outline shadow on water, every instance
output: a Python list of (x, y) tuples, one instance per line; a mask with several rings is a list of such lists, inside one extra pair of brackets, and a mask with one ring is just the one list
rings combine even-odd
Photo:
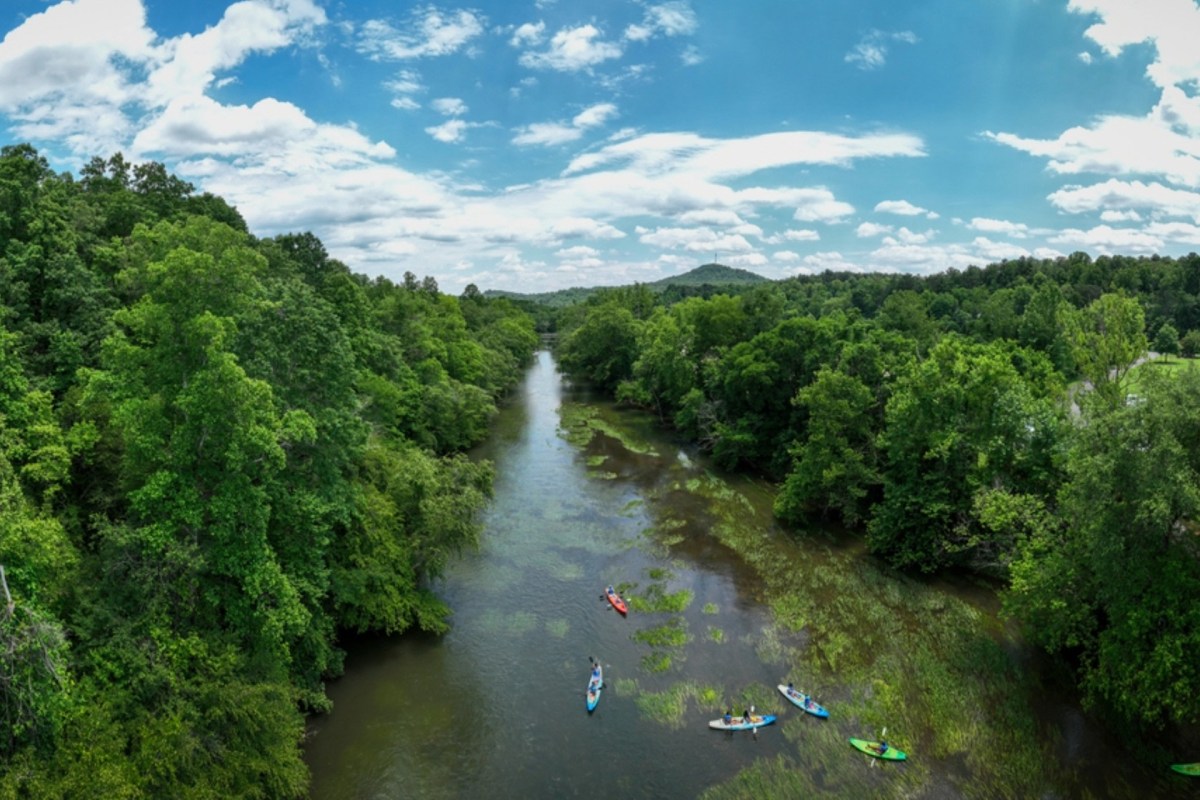
[[(787, 532), (771, 516), (772, 487), (760, 481), (717, 473), (699, 456), (641, 415), (625, 413), (561, 379), (548, 353), (542, 351), (521, 388), (504, 404), (489, 440), (472, 455), (496, 463), (495, 497), (484, 515), (481, 547), (456, 561), (436, 588), (454, 610), (450, 633), (347, 641), (347, 674), (328, 687), (335, 710), (312, 719), (306, 749), (314, 798), (540, 798), (811, 797), (1182, 797), (1183, 786), (1121, 766), (1119, 751), (1072, 702), (1030, 677), (1039, 665), (1010, 630), (996, 620), (994, 593), (976, 583), (921, 582), (891, 573), (864, 554), (861, 538), (834, 531)], [(885, 725), (913, 756), (908, 763), (879, 765), (849, 749), (846, 736), (871, 737)], [(753, 734), (710, 731), (706, 721), (752, 704), (780, 719)], [(817, 720), (787, 704), (774, 687), (792, 679), (831, 709), (830, 720)], [(592, 715), (584, 709), (590, 655), (604, 663), (606, 689)], [(632, 605), (628, 618), (616, 614), (601, 595), (607, 584), (617, 585)]]

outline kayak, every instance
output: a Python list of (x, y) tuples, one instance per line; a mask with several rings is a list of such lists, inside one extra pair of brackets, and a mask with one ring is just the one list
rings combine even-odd
[(1200, 763), (1193, 763), (1189, 764), (1179, 764), (1171, 765), (1171, 769), (1183, 774), (1193, 776), (1200, 776)]
[(829, 713), (824, 707), (812, 700), (811, 696), (807, 695), (781, 684), (777, 686), (779, 690), (790, 701), (795, 705), (810, 714), (817, 717), (824, 718), (828, 718)]
[(606, 596), (609, 601), (616, 610), (622, 614), (627, 614), (628, 609), (626, 603), (619, 595), (612, 586), (606, 587)]
[(730, 723), (726, 723), (723, 718), (710, 721), (708, 726), (713, 729), (733, 731), (746, 730), (750, 730), (773, 723), (776, 719), (775, 715), (751, 715), (751, 722), (745, 722), (742, 717), (735, 717)]
[(878, 742), (863, 740), (851, 737), (849, 740), (850, 744), (857, 749), (873, 757), (888, 760), (906, 760), (907, 756), (904, 752), (898, 750), (890, 746), (886, 752), (882, 753), (878, 751), (879, 746)]
[(597, 661), (593, 672), (589, 679), (586, 698), (587, 708), (589, 712), (593, 711), (596, 707), (599, 701), (603, 685), (602, 676), (602, 668)]

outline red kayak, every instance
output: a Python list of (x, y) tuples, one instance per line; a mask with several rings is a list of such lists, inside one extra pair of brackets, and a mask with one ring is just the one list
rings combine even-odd
[(607, 598), (614, 608), (623, 615), (627, 613), (628, 609), (626, 603), (618, 594), (612, 586), (609, 586), (605, 589)]

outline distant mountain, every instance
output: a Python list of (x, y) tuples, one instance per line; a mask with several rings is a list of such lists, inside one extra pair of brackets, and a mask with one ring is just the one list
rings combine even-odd
[[(752, 284), (771, 282), (766, 278), (745, 270), (714, 263), (707, 263), (680, 275), (670, 276), (644, 285), (657, 292), (662, 292), (672, 286), (688, 287), (709, 286), (735, 286), (742, 287)], [(496, 290), (488, 290), (483, 293), (489, 297), (500, 297), (558, 307), (569, 305), (583, 301), (596, 292), (609, 287), (579, 287), (543, 293), (526, 294)]]
[(671, 285), (684, 286), (719, 285), (742, 285), (769, 282), (769, 279), (743, 269), (734, 268), (716, 263), (707, 263), (681, 275), (667, 277), (647, 285), (661, 290)]

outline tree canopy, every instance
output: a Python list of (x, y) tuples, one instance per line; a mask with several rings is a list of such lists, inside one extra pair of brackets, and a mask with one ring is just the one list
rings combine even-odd
[(484, 436), (498, 399), (513, 386), (538, 343), (533, 318), (505, 299), (442, 296), (432, 278), (399, 284), (352, 274), (309, 232), (256, 240), (233, 207), (171, 175), (158, 163), (131, 164), (119, 154), (89, 162), (77, 178), (56, 174), (32, 147), (21, 145), (0, 149), (0, 584), (2, 588), (0, 682), (0, 797), (300, 797), (308, 780), (299, 750), (305, 711), (329, 707), (322, 683), (341, 669), (337, 630), (446, 630), (448, 609), (428, 588), (453, 553), (476, 543), (479, 511), (491, 492), (492, 468), (462, 455)]

